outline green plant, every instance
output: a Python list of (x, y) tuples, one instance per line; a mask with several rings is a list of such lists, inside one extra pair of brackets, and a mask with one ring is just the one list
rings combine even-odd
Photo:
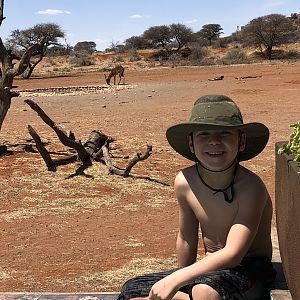
[(278, 154), (282, 154), (284, 153), (289, 155), (293, 155), (294, 159), (293, 160), (298, 164), (300, 164), (300, 121), (298, 121), (298, 122), (289, 126), (294, 128), (294, 131), (290, 136), (289, 140), (287, 144), (283, 144), (278, 150)]

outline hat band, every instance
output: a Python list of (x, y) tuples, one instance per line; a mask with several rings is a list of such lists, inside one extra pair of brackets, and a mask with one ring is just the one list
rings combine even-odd
[(219, 116), (209, 117), (205, 116), (191, 117), (190, 121), (196, 123), (214, 125), (228, 126), (232, 125), (234, 126), (243, 125), (243, 121), (242, 120), (239, 116), (235, 115), (231, 115), (233, 116)]

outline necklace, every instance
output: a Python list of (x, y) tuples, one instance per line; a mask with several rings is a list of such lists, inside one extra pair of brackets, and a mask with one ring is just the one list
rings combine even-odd
[[(234, 189), (233, 187), (237, 170), (237, 169), (239, 165), (237, 162), (234, 171), (233, 178), (231, 182), (228, 186), (223, 189), (216, 189), (207, 184), (202, 177), (199, 171), (198, 167), (199, 163), (196, 163), (196, 169), (199, 177), (202, 183), (208, 188), (214, 192), (213, 194), (216, 194), (220, 192), (223, 193), (224, 199), (226, 202), (230, 203), (233, 201), (234, 197)], [(230, 187), (230, 192), (231, 196), (230, 199), (228, 195), (226, 192)], [(232, 165), (231, 163), (230, 168)], [(201, 163), (200, 165), (202, 166)], [(227, 167), (226, 170), (228, 169)]]

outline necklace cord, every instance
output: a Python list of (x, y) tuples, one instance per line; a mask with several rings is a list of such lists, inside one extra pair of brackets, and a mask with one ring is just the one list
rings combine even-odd
[[(239, 165), (239, 164), (237, 161), (234, 171), (233, 178), (231, 182), (228, 186), (223, 189), (215, 189), (205, 182), (201, 175), (199, 171), (199, 165), (202, 166), (199, 162), (196, 162), (196, 169), (199, 177), (202, 183), (208, 188), (214, 192), (213, 194), (222, 193), (223, 193), (224, 199), (226, 202), (230, 203), (233, 201), (234, 197), (234, 187), (233, 187), (236, 175), (237, 169)], [(231, 197), (229, 198), (228, 194), (225, 192), (230, 188)], [(227, 167), (226, 170), (228, 169)], [(232, 164), (231, 165), (232, 167)]]
[[(233, 187), (236, 175), (237, 169), (239, 165), (239, 152), (238, 152), (235, 160), (226, 168), (222, 170), (215, 171), (207, 168), (201, 164), (196, 155), (195, 152), (194, 153), (196, 168), (198, 175), (202, 183), (208, 188), (214, 192), (213, 194), (216, 194), (220, 192), (223, 193), (224, 199), (226, 202), (230, 203), (233, 201), (234, 197), (234, 187)], [(231, 182), (226, 188), (222, 189), (216, 189), (207, 184), (202, 177), (199, 171), (198, 167), (199, 165), (206, 170), (211, 172), (215, 172), (216, 173), (225, 171), (231, 168), (235, 163), (236, 163), (234, 171), (233, 178)], [(191, 133), (190, 132), (191, 143), (194, 151), (195, 151), (193, 134)], [(229, 198), (227, 193), (226, 192), (230, 187), (230, 191), (231, 197)]]

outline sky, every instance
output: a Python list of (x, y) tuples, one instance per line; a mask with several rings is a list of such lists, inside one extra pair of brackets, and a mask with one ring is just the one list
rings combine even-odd
[[(223, 36), (227, 36), (236, 31), (238, 27), (245, 25), (254, 18), (270, 14), (276, 13), (288, 16), (292, 13), (300, 13), (300, 0), (210, 0), (206, 1), (196, 0), (113, 0), (84, 0), (4, 0), (4, 19), (0, 28), (0, 36), (4, 42), (14, 29), (26, 29), (41, 23), (57, 23), (65, 33), (67, 43), (72, 46), (81, 41), (94, 41), (98, 51), (102, 51), (114, 44), (122, 44), (127, 38), (142, 35), (144, 31), (153, 26), (168, 25), (175, 23), (184, 24), (195, 32), (199, 31), (206, 24), (220, 24), (224, 32)], [(60, 42), (64, 44), (62, 39)]]

